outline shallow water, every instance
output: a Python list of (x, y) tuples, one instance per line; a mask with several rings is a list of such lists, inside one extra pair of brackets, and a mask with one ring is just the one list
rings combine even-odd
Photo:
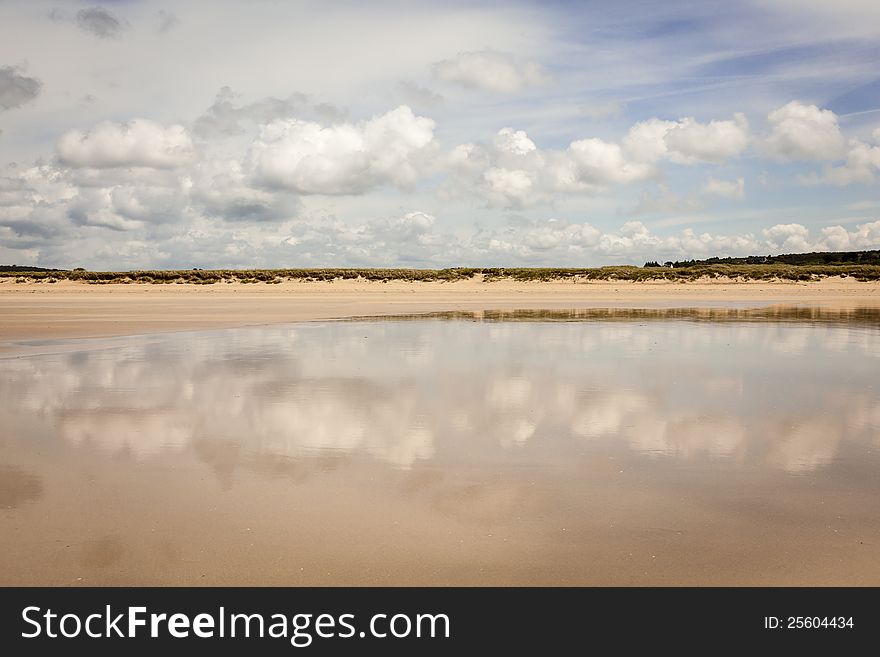
[(0, 584), (880, 584), (880, 313), (868, 310), (843, 313), (794, 308), (768, 311), (711, 310), (473, 313), (169, 334), (103, 341), (69, 341), (39, 345), (46, 354), (0, 358)]

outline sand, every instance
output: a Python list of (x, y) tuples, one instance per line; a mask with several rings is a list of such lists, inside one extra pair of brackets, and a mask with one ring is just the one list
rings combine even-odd
[[(164, 386), (125, 386), (142, 368), (127, 362), (115, 370), (99, 359), (84, 388), (76, 377), (48, 376), (38, 381), (45, 394), (34, 402), (12, 382), (7, 388), (4, 425), (15, 428), (0, 436), (0, 545), (6, 558), (0, 566), (1, 585), (572, 585), (860, 585), (877, 581), (876, 518), (871, 505), (877, 494), (871, 460), (850, 462), (839, 480), (820, 469), (811, 477), (745, 467), (733, 495), (708, 503), (717, 494), (720, 465), (655, 472), (651, 468), (663, 462), (623, 450), (566, 460), (556, 467), (565, 475), (558, 480), (527, 467), (503, 470), (496, 460), (452, 468), (430, 461), (412, 469), (390, 468), (355, 452), (295, 459), (264, 450), (247, 449), (248, 443), (211, 435), (189, 436), (176, 449), (166, 448), (145, 459), (127, 443), (187, 425), (187, 404), (148, 403)], [(572, 309), (595, 307), (759, 307), (796, 304), (838, 309), (880, 306), (880, 284), (831, 279), (813, 283), (569, 283), (460, 282), (456, 283), (361, 282), (187, 285), (0, 284), (0, 354), (30, 353), (15, 341), (122, 336), (167, 331), (259, 325), (356, 316), (459, 310)], [(827, 421), (816, 421), (817, 436), (806, 429), (779, 443), (784, 450), (800, 446), (821, 459), (829, 438)], [(610, 514), (584, 514), (573, 523), (568, 510), (588, 499)], [(218, 398), (231, 409), (241, 390), (220, 377)], [(9, 357), (9, 371), (23, 377), (29, 364)], [(260, 427), (262, 415), (251, 408), (248, 415)], [(350, 389), (345, 378), (330, 383)], [(133, 402), (132, 390), (144, 392)]]
[(386, 283), (358, 281), (261, 283), (257, 284), (225, 283), (210, 285), (178, 284), (111, 284), (99, 286), (76, 282), (30, 283), (0, 282), (0, 344), (25, 340), (122, 336), (156, 332), (263, 325), (362, 316), (461, 310), (557, 309), (600, 307), (661, 307), (726, 306), (759, 307), (783, 304), (813, 305), (833, 308), (880, 307), (880, 283), (831, 278), (816, 282), (740, 282), (717, 280), (688, 283), (652, 282), (518, 282), (510, 281), (415, 282), (395, 281)]

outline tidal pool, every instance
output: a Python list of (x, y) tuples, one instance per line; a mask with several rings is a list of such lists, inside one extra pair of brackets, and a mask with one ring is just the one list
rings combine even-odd
[(19, 345), (39, 352), (0, 357), (0, 585), (229, 584), (431, 585), (880, 584), (880, 310), (833, 312), (809, 307), (760, 310), (616, 310), (446, 314)]

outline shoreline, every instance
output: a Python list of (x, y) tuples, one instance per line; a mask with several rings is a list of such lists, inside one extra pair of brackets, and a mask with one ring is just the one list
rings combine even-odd
[(710, 279), (693, 282), (571, 281), (530, 282), (469, 280), (452, 282), (371, 281), (341, 280), (326, 282), (287, 281), (277, 284), (260, 283), (174, 284), (91, 284), (79, 282), (31, 283), (0, 282), (0, 349), (8, 350), (8, 343), (29, 340), (118, 337), (174, 331), (216, 329), (388, 315), (460, 311), (612, 308), (763, 307), (778, 305), (807, 305), (833, 309), (880, 308), (880, 282), (835, 278), (809, 282), (736, 281), (728, 279)]

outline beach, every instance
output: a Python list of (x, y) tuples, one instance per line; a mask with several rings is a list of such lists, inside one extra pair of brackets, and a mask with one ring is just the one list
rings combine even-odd
[[(880, 284), (831, 278), (809, 283), (706, 281), (693, 283), (569, 282), (286, 282), (278, 284), (168, 284), (0, 283), (0, 544), (6, 557), (0, 580), (4, 585), (795, 585), (862, 585), (878, 578), (876, 496), (880, 405), (871, 386), (880, 349), (876, 331)], [(407, 321), (323, 321), (405, 315)]]
[(609, 281), (583, 282), (517, 282), (509, 280), (486, 282), (476, 279), (458, 282), (357, 281), (307, 282), (289, 281), (276, 284), (219, 283), (212, 285), (180, 284), (114, 284), (98, 285), (66, 281), (54, 283), (16, 283), (11, 280), (0, 281), (0, 343), (27, 340), (124, 336), (171, 331), (252, 326), (355, 317), (464, 310), (571, 309), (606, 307), (758, 307), (774, 305), (805, 305), (844, 309), (880, 306), (880, 283), (829, 278), (813, 282), (743, 282), (715, 279), (690, 283)]

